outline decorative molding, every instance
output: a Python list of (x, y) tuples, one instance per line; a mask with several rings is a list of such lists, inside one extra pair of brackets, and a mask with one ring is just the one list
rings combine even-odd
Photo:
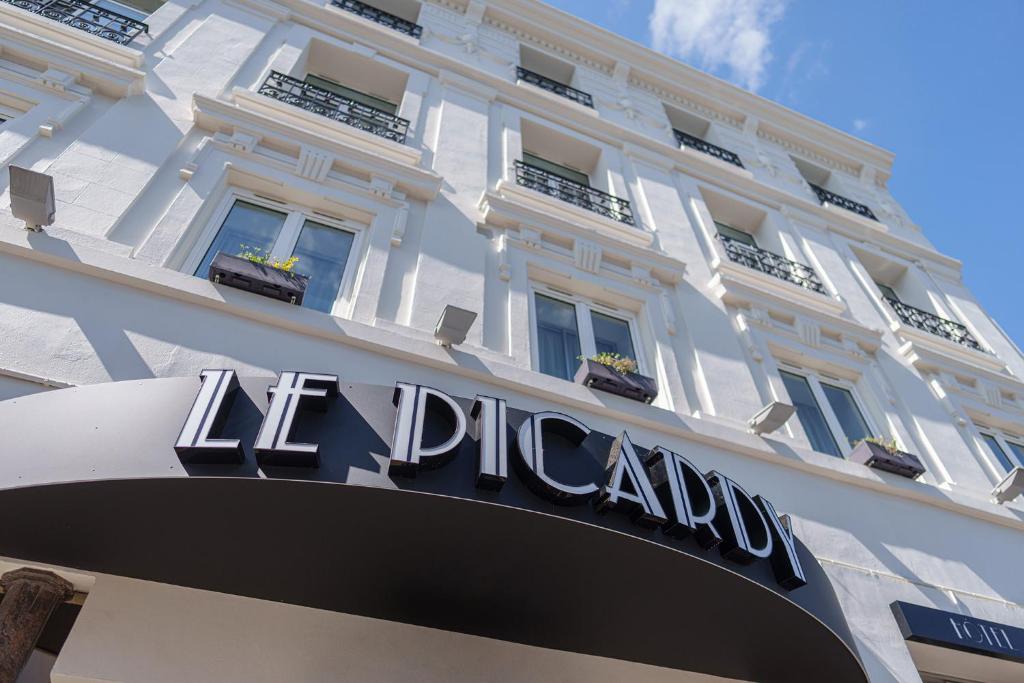
[(401, 246), (406, 230), (409, 211), (409, 204), (403, 202), (396, 212), (395, 219), (390, 240), (391, 246), (396, 247)]
[(567, 49), (562, 45), (545, 40), (503, 21), (490, 16), (484, 16), (482, 23), (513, 35), (521, 41), (529, 43), (546, 51), (554, 53), (577, 64), (586, 66), (607, 76), (612, 76), (611, 68), (592, 59), (585, 57)]
[(325, 180), (333, 165), (335, 159), (333, 155), (311, 146), (301, 145), (295, 171), (298, 176), (318, 182)]
[(573, 251), (576, 267), (587, 272), (596, 274), (600, 271), (602, 259), (602, 248), (594, 242), (577, 237), (574, 241)]
[(668, 291), (662, 291), (659, 298), (668, 333), (673, 336), (677, 334), (677, 325), (675, 312)]
[(381, 199), (385, 199), (390, 198), (394, 190), (397, 180), (397, 178), (375, 174), (371, 174), (370, 189), (373, 195)]
[(743, 120), (710, 108), (694, 100), (667, 90), (648, 81), (635, 76), (631, 76), (628, 84), (651, 93), (660, 99), (669, 101), (703, 117), (711, 119), (727, 125), (737, 130), (743, 130)]
[(821, 329), (819, 325), (813, 321), (803, 316), (797, 317), (795, 326), (798, 334), (803, 343), (812, 348), (817, 348), (821, 346)]
[(660, 282), (653, 276), (650, 268), (633, 263), (631, 266), (631, 276), (634, 282), (645, 288), (651, 289), (660, 288)]
[(537, 229), (521, 226), (519, 229), (519, 239), (522, 243), (525, 246), (532, 249), (541, 249), (543, 245), (542, 242), (542, 233)]
[(858, 168), (825, 156), (806, 147), (794, 141), (780, 136), (759, 127), (757, 131), (757, 136), (790, 151), (827, 166), (834, 170), (838, 170), (853, 176), (859, 176)]
[(509, 261), (509, 252), (508, 237), (507, 233), (503, 233), (498, 236), (497, 241), (498, 273), (500, 280), (508, 282), (511, 278), (511, 269)]
[(39, 81), (43, 86), (58, 92), (64, 92), (76, 83), (76, 75), (51, 67), (39, 76)]
[(245, 153), (249, 153), (253, 151), (261, 139), (260, 136), (254, 133), (240, 129), (236, 129), (230, 138), (225, 141), (228, 145), (237, 151)]

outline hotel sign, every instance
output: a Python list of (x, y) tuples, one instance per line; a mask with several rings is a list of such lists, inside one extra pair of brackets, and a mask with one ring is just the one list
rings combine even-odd
[[(448, 493), (460, 486), (475, 489), (485, 500), (522, 506), (508, 491), (510, 463), (519, 483), (546, 505), (545, 511), (589, 522), (592, 514), (616, 528), (631, 529), (668, 545), (690, 539), (705, 551), (716, 551), (728, 561), (744, 565), (768, 563), (778, 584), (788, 591), (807, 584), (792, 526), (764, 496), (748, 493), (741, 485), (717, 470), (703, 472), (682, 454), (661, 446), (645, 449), (633, 443), (625, 430), (617, 435), (601, 434), (574, 417), (553, 411), (530, 413), (509, 408), (504, 399), (480, 395), (471, 400), (457, 398), (428, 386), (399, 382), (392, 390), (352, 385), (344, 390), (336, 375), (285, 370), (267, 391), (268, 403), (265, 413), (244, 410), (236, 399), (245, 395), (233, 370), (203, 370), (199, 391), (177, 438), (175, 450), (182, 463), (197, 475), (245, 465), (251, 453), (262, 476), (333, 480), (333, 459), (342, 451), (364, 450), (387, 461), (381, 467), (393, 482), (431, 492)], [(380, 434), (386, 411), (388, 434)], [(475, 459), (475, 469), (467, 469), (469, 458)]]
[(1024, 663), (1024, 629), (985, 620), (965, 615), (898, 601), (891, 604), (891, 608), (903, 635), (906, 640)]

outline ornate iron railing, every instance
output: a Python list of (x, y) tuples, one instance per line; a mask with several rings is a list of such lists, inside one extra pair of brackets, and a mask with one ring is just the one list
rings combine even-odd
[(273, 71), (258, 91), (259, 93), (305, 110), (346, 124), (399, 143), (404, 143), (408, 132), (409, 121), (386, 112), (339, 95), (292, 77)]
[(593, 108), (593, 100), (590, 94), (579, 90), (519, 66), (517, 68), (517, 78), (522, 81), (529, 83), (538, 87), (576, 102), (589, 108)]
[(629, 202), (583, 184), (562, 177), (545, 170), (517, 160), (515, 166), (517, 184), (540, 192), (629, 225), (634, 225), (634, 219)]
[(787, 259), (779, 255), (754, 246), (749, 245), (719, 233), (718, 238), (722, 243), (730, 260), (740, 264), (821, 294), (828, 294), (816, 272), (808, 266)]
[(699, 138), (688, 134), (682, 131), (674, 129), (673, 131), (677, 142), (681, 147), (686, 147), (691, 148), (742, 168), (744, 167), (738, 155), (733, 152), (717, 146)]
[(808, 183), (822, 204), (832, 204), (839, 207), (873, 220), (878, 220), (869, 207), (837, 194), (823, 188), (812, 183)]
[(415, 38), (420, 38), (422, 33), (422, 27), (416, 23), (406, 20), (382, 10), (378, 9), (358, 0), (332, 0), (332, 4), (339, 8), (353, 13), (387, 27)]
[(892, 297), (882, 297), (896, 313), (899, 318), (903, 323), (970, 348), (977, 350), (985, 350), (964, 325), (951, 321), (929, 312), (910, 306)]
[(81, 0), (0, 0), (14, 6), (122, 45), (127, 45), (141, 33), (149, 33), (147, 24), (118, 13)]

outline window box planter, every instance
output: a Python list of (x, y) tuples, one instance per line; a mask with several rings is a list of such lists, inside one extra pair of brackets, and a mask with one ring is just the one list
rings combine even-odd
[(266, 265), (253, 262), (241, 257), (219, 252), (211, 263), (208, 276), (210, 281), (300, 306), (309, 280), (307, 276), (282, 270)]
[(866, 441), (862, 441), (854, 448), (849, 457), (851, 461), (857, 462), (877, 469), (913, 479), (922, 474), (926, 471), (920, 460), (914, 455), (901, 451), (891, 451), (878, 444)]
[(635, 373), (621, 373), (610, 367), (589, 359), (584, 359), (581, 364), (575, 376), (575, 382), (585, 386), (646, 403), (652, 403), (658, 393), (658, 385), (655, 379)]

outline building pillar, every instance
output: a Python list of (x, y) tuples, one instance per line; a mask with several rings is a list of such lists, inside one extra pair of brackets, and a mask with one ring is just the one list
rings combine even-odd
[(72, 584), (54, 573), (40, 569), (22, 568), (0, 575), (0, 585), (5, 592), (0, 608), (0, 683), (14, 683), (32, 652), (36, 643), (54, 610), (73, 595), (74, 591)]

